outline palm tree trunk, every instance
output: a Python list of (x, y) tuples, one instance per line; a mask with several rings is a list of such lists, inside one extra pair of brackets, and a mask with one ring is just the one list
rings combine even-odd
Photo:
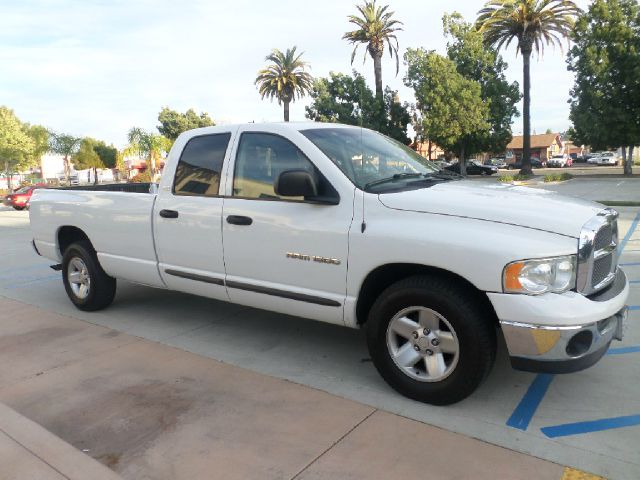
[(68, 155), (65, 155), (64, 158), (63, 162), (64, 166), (64, 172), (67, 185), (70, 185), (70, 168)]
[(290, 101), (288, 100), (284, 100), (284, 120), (285, 122), (289, 122), (290, 114)]
[(94, 178), (94, 185), (96, 185), (98, 184), (97, 167), (95, 167), (93, 168)]
[(520, 174), (525, 175), (532, 175), (531, 158), (531, 139), (530, 116), (530, 62), (532, 50), (532, 46), (522, 46), (523, 64), (523, 155)]
[(12, 181), (11, 175), (9, 171), (9, 161), (7, 160), (5, 160), (5, 170), (7, 178), (7, 189), (10, 194), (12, 189), (12, 184), (11, 179)]
[(383, 97), (382, 77), (381, 68), (381, 63), (382, 53), (373, 56), (374, 68), (375, 81), (376, 95), (377, 98), (382, 99)]
[[(622, 147), (623, 160), (624, 170), (624, 175), (628, 176), (632, 175), (633, 157), (633, 152), (634, 146), (629, 146), (627, 150), (625, 147)], [(625, 149), (626, 153), (626, 159), (625, 156)]]

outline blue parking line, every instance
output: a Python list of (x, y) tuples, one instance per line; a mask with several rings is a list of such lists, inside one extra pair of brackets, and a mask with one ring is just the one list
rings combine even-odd
[(640, 222), (640, 212), (638, 212), (625, 236), (619, 246), (619, 252), (622, 253), (627, 243), (633, 234), (637, 227), (639, 222)]
[(628, 307), (630, 311), (640, 310), (640, 305), (633, 305)]
[(640, 415), (631, 415), (627, 416), (615, 417), (589, 421), (572, 423), (541, 428), (542, 433), (549, 438), (554, 438), (564, 436), (574, 435), (586, 433), (626, 427), (640, 425)]
[(640, 262), (633, 262), (629, 263), (621, 263), (618, 265), (623, 266), (640, 266)]
[(640, 283), (640, 280), (633, 280), (628, 282), (631, 284), (636, 284)]
[(551, 382), (555, 376), (551, 374), (538, 374), (532, 383), (524, 396), (508, 420), (506, 425), (521, 430), (526, 430), (537, 409), (545, 395)]
[(640, 345), (636, 346), (631, 346), (625, 347), (611, 348), (607, 351), (606, 355), (614, 355), (640, 352)]

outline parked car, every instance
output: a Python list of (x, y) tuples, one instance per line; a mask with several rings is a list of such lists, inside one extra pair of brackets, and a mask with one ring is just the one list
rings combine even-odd
[(553, 156), (547, 160), (547, 167), (558, 167), (560, 168), (571, 167), (573, 162), (572, 158), (565, 154), (558, 154)]
[[(466, 171), (467, 175), (492, 175), (498, 172), (498, 168), (494, 166), (489, 166), (483, 165), (478, 162), (474, 160), (469, 160), (466, 164)], [(445, 166), (445, 170), (451, 171), (459, 174), (461, 172), (460, 168), (460, 164), (459, 162), (446, 167)]]
[(478, 182), (443, 173), (407, 147), (374, 131), (343, 125), (315, 123), (235, 124), (202, 128), (182, 133), (173, 145), (158, 189), (143, 193), (75, 189), (37, 189), (31, 200), (30, 217), (34, 251), (54, 261), (70, 300), (80, 311), (104, 310), (115, 298), (118, 279), (217, 299), (364, 330), (373, 364), (392, 387), (412, 399), (435, 404), (450, 404), (469, 396), (488, 374), (495, 359), (499, 334), (505, 339), (512, 366), (529, 371), (572, 372), (595, 364), (606, 352), (613, 339), (621, 339), (630, 285), (617, 260), (617, 213), (600, 205), (542, 190)]
[(486, 166), (494, 166), (500, 169), (502, 168), (506, 168), (507, 164), (504, 158), (495, 157), (485, 161), (484, 164)]
[(596, 157), (597, 163), (599, 165), (604, 165), (613, 166), (618, 165), (619, 159), (619, 157), (614, 153), (610, 152), (606, 152)]
[(39, 184), (35, 185), (27, 186), (15, 190), (12, 194), (6, 195), (3, 202), (5, 206), (9, 206), (14, 208), (16, 210), (21, 210), (28, 209), (30, 204), (30, 200), (33, 193), (36, 189), (41, 188), (45, 184)]
[[(519, 169), (518, 170), (522, 168), (522, 162), (521, 160), (517, 160), (513, 163), (511, 163), (507, 165), (507, 169), (511, 170), (515, 169)], [(536, 158), (532, 158), (531, 161), (532, 168), (543, 168), (543, 164), (540, 160)]]
[(582, 154), (584, 155), (579, 155), (574, 159), (574, 163), (587, 163), (588, 160), (591, 156), (591, 154)]

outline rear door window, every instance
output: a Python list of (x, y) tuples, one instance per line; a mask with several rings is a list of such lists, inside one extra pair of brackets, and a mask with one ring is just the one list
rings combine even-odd
[(188, 141), (181, 155), (177, 166), (174, 180), (173, 191), (174, 195), (203, 196), (218, 196), (219, 192), (221, 172), (224, 159), (231, 135), (230, 133), (222, 133), (194, 137)]

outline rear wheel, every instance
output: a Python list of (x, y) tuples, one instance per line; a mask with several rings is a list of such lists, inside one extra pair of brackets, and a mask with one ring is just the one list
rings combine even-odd
[(62, 273), (65, 289), (71, 301), (78, 309), (86, 311), (95, 311), (105, 308), (111, 304), (115, 296), (116, 288), (116, 280), (105, 273), (98, 261), (96, 254), (89, 242), (85, 241), (80, 241), (69, 246), (64, 253), (62, 265)]
[(24, 209), (24, 207), (22, 206), (13, 206), (14, 209), (20, 211)]
[(410, 398), (427, 403), (442, 405), (454, 403), (465, 398), (473, 392), (488, 374), (494, 362), (496, 349), (495, 327), (473, 292), (467, 291), (451, 279), (429, 276), (416, 276), (396, 283), (385, 290), (372, 307), (366, 324), (368, 345), (374, 364), (383, 378), (398, 392)]

